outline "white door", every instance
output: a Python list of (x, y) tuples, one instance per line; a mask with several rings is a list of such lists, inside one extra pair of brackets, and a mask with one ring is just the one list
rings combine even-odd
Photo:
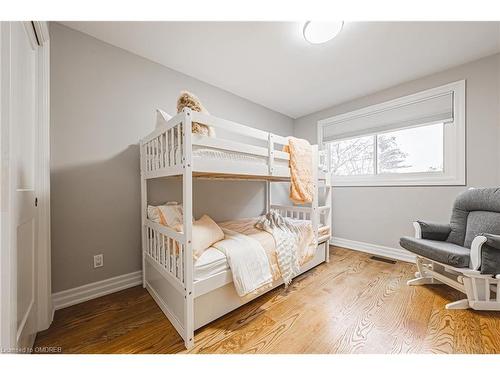
[[(10, 300), (1, 302), (8, 304), (7, 314), (2, 316), (2, 319), (9, 319), (10, 350), (21, 350), (31, 348), (36, 334), (37, 323), (36, 262), (37, 219), (35, 201), (35, 171), (36, 161), (35, 142), (37, 118), (37, 48), (35, 34), (29, 24), (20, 22), (2, 23), (2, 74), (2, 93), (6, 94), (2, 101), (2, 120), (7, 120), (1, 125), (9, 128), (2, 128), (2, 136), (8, 135), (8, 158), (3, 155), (8, 161), (7, 175), (8, 185), (1, 185), (8, 188), (6, 199), (8, 228), (9, 241), (8, 248), (9, 253), (7, 269), (11, 276), (7, 286)], [(9, 77), (5, 75), (7, 68), (8, 64)], [(7, 151), (5, 146), (2, 152)]]
[[(52, 319), (50, 276), (50, 219), (49, 118), (49, 37), (47, 23), (36, 22), (0, 22), (0, 246), (0, 346), (3, 351), (30, 350), (37, 332), (48, 328)], [(37, 206), (36, 199), (37, 193), (40, 199)]]
[(36, 46), (33, 42), (34, 30), (27, 27), (22, 23), (16, 22), (11, 24), (11, 70), (12, 74), (11, 87), (11, 117), (15, 148), (15, 161), (14, 180), (16, 191), (15, 226), (15, 235), (17, 258), (17, 313), (17, 333), (16, 338), (18, 348), (31, 347), (36, 333), (36, 294), (35, 290), (36, 270), (36, 240), (37, 227), (35, 200), (35, 148), (36, 104), (36, 84), (37, 80), (36, 61)]

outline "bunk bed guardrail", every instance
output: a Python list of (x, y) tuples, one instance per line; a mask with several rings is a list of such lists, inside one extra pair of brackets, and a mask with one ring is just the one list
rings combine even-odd
[[(159, 127), (141, 141), (141, 146), (144, 150), (145, 165), (143, 167), (147, 178), (153, 178), (161, 176), (182, 175), (187, 147), (193, 147), (185, 144), (184, 137), (183, 122), (186, 117), (190, 118), (192, 122), (197, 122), (241, 136), (251, 138), (263, 142), (265, 146), (258, 146), (250, 144), (244, 144), (225, 139), (202, 137), (192, 134), (192, 143), (202, 146), (209, 147), (267, 158), (269, 176), (273, 176), (275, 171), (275, 160), (289, 160), (289, 154), (275, 148), (288, 144), (288, 137), (280, 136), (263, 130), (257, 129), (213, 116), (185, 109), (172, 118), (164, 125)], [(327, 169), (326, 151), (322, 149), (319, 153), (319, 164), (322, 171)]]

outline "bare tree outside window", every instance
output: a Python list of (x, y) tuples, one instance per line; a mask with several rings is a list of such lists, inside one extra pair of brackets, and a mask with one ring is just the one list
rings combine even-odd
[(398, 130), (377, 135), (378, 149), (378, 162), (377, 173), (418, 173), (443, 172), (444, 150), (444, 123), (435, 124), (422, 126)]
[(374, 173), (373, 167), (374, 165), (374, 143), (373, 136), (368, 136), (347, 140), (343, 140), (332, 143), (331, 147), (332, 167), (332, 171), (334, 175), (344, 176), (357, 175), (366, 175)]
[[(334, 175), (340, 176), (371, 175), (383, 173), (439, 172), (443, 172), (443, 162), (444, 158), (443, 147), (444, 136), (442, 123), (435, 124), (395, 131), (333, 142), (331, 146), (332, 170)], [(374, 171), (375, 157), (375, 142), (377, 142), (377, 167)]]
[(401, 168), (405, 168), (409, 167), (408, 164), (405, 164), (408, 153), (403, 152), (399, 147), (395, 135), (383, 136), (377, 136), (378, 158), (378, 172), (388, 170), (394, 171)]

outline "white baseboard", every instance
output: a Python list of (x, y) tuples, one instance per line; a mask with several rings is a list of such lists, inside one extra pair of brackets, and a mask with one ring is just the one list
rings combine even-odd
[(331, 237), (330, 244), (335, 246), (344, 247), (350, 249), (384, 257), (403, 261), (413, 263), (415, 263), (415, 256), (409, 252), (403, 249), (399, 249), (368, 243), (357, 241), (336, 237)]
[(142, 284), (142, 271), (137, 271), (131, 273), (92, 283), (55, 293), (52, 294), (53, 306), (54, 310), (57, 310), (109, 294), (125, 289)]

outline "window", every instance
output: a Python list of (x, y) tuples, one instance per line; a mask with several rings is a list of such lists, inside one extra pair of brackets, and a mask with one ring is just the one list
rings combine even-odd
[(461, 81), (342, 115), (319, 122), (319, 143), (330, 151), (330, 166), (333, 184), (339, 186), (418, 185), (465, 185), (465, 82)]

